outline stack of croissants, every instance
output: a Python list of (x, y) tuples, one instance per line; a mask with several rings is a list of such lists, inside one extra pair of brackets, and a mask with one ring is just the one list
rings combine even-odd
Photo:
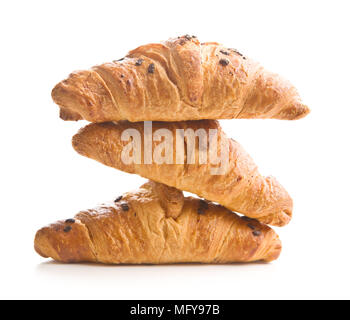
[[(35, 238), (35, 249), (41, 256), (64, 262), (93, 262), (111, 264), (225, 263), (261, 261), (269, 262), (278, 258), (282, 248), (278, 235), (269, 226), (284, 226), (291, 220), (293, 201), (287, 192), (275, 178), (261, 176), (255, 163), (238, 142), (227, 137), (216, 119), (278, 119), (293, 120), (302, 118), (309, 113), (308, 107), (303, 104), (295, 87), (279, 76), (266, 70), (257, 63), (233, 49), (227, 48), (215, 42), (200, 43), (195, 36), (186, 35), (158, 43), (141, 46), (129, 52), (124, 58), (96, 66), (88, 70), (74, 72), (65, 80), (57, 84), (52, 91), (53, 100), (60, 107), (60, 117), (64, 120), (86, 120), (91, 122), (73, 137), (73, 147), (78, 153), (111, 167), (150, 179), (137, 190), (125, 193), (112, 201), (92, 209), (79, 212), (75, 217), (55, 222), (37, 231)], [(176, 129), (208, 130), (217, 129), (219, 140), (228, 144), (227, 167), (225, 174), (211, 174), (211, 163), (199, 163), (197, 157), (194, 163), (146, 163), (142, 154), (141, 163), (126, 163), (122, 159), (123, 148), (130, 142), (122, 140), (122, 133), (127, 129), (134, 129), (141, 133), (141, 141), (144, 145), (145, 121), (152, 121), (152, 132), (163, 128), (175, 134)], [(160, 142), (151, 139), (151, 144), (143, 147), (155, 149)], [(183, 191), (195, 194), (201, 198), (184, 197)], [(199, 145), (195, 145), (195, 153), (199, 153)]]

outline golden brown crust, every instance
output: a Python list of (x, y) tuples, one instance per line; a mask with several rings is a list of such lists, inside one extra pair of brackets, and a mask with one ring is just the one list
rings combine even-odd
[[(219, 147), (221, 140), (229, 145), (227, 174), (219, 175), (211, 175), (213, 166), (209, 161), (205, 164), (199, 164), (198, 157), (199, 150), (196, 142), (195, 151), (196, 156), (194, 164), (187, 164), (186, 146), (185, 149), (184, 164), (176, 164), (176, 147), (174, 141), (170, 147), (173, 151), (173, 164), (158, 164), (154, 161), (150, 164), (144, 164), (144, 123), (132, 123), (125, 121), (114, 123), (91, 124), (80, 130), (73, 138), (73, 146), (78, 153), (85, 156), (96, 160), (104, 164), (129, 173), (134, 173), (178, 189), (191, 192), (211, 201), (217, 202), (229, 209), (260, 220), (265, 223), (278, 226), (283, 226), (291, 220), (293, 203), (291, 198), (283, 187), (272, 177), (264, 177), (260, 175), (256, 165), (248, 154), (237, 142), (227, 138), (216, 120), (203, 120), (199, 121), (173, 122), (153, 122), (153, 133), (159, 129), (169, 129), (175, 139), (177, 129), (194, 129), (204, 129), (208, 136), (209, 129), (218, 129)], [(121, 157), (124, 146), (130, 142), (121, 140), (122, 131), (130, 128), (135, 129), (141, 134), (142, 152), (140, 164), (126, 164)], [(153, 141), (151, 151), (160, 143)]]
[[(100, 206), (94, 209), (80, 212), (75, 217), (75, 223), (61, 221), (39, 230), (35, 238), (35, 249), (40, 255), (64, 262), (97, 262), (115, 264), (157, 264), (194, 262), (203, 263), (225, 263), (259, 261), (257, 260), (270, 261), (277, 259), (281, 250), (281, 243), (276, 233), (269, 227), (251, 219), (241, 218), (223, 207), (206, 201), (189, 197), (184, 199), (183, 206), (180, 214), (175, 218), (167, 216), (161, 204), (158, 192), (154, 190), (155, 182), (144, 184), (138, 191), (125, 193), (120, 201)], [(176, 202), (179, 198), (175, 196), (171, 201)]]
[(91, 70), (74, 72), (65, 80), (56, 85), (52, 92), (53, 99), (63, 110), (60, 116), (65, 120), (76, 120), (83, 119), (93, 122), (128, 120), (133, 122), (140, 121), (174, 121), (208, 119), (255, 118), (269, 118), (293, 120), (306, 116), (309, 112), (308, 107), (303, 104), (297, 91), (288, 81), (264, 69), (260, 65), (232, 49), (228, 49), (217, 43), (200, 43), (195, 37), (183, 36), (160, 43), (141, 46), (133, 50), (122, 60), (95, 66)]
[(184, 197), (183, 192), (175, 188), (159, 183), (153, 181), (149, 181), (149, 185), (157, 196), (159, 200), (159, 203), (165, 213), (166, 217), (171, 217), (175, 219), (181, 214), (184, 203)]
[(94, 250), (94, 246), (91, 241), (88, 230), (85, 225), (81, 223), (77, 218), (74, 223), (61, 220), (47, 226), (39, 230), (36, 234), (34, 243), (36, 252), (44, 257), (50, 257), (59, 261), (63, 256), (65, 262), (96, 261), (96, 256)]

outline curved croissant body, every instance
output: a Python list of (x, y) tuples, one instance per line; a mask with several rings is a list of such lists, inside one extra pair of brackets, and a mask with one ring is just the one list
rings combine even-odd
[[(104, 164), (126, 172), (138, 174), (146, 178), (186, 191), (194, 193), (208, 200), (217, 202), (229, 209), (271, 225), (282, 226), (288, 223), (291, 219), (293, 203), (291, 198), (283, 187), (272, 177), (263, 177), (258, 171), (256, 165), (239, 143), (226, 137), (218, 122), (213, 120), (202, 120), (198, 121), (172, 122), (153, 122), (152, 131), (153, 138), (158, 129), (168, 129), (174, 138), (171, 142), (168, 149), (173, 151), (173, 163), (157, 164), (154, 159), (150, 165), (144, 162), (144, 149), (153, 150), (153, 159), (156, 148), (159, 144), (155, 139), (151, 140), (151, 144), (145, 147), (144, 140), (144, 123), (132, 123), (125, 121), (114, 123), (91, 124), (80, 130), (73, 138), (73, 146), (78, 153), (85, 156), (96, 160)], [(188, 163), (187, 158), (191, 156), (186, 146), (184, 150), (184, 162), (180, 165), (176, 159), (177, 155), (175, 138), (177, 129), (182, 129), (185, 133), (189, 128), (196, 132), (201, 129), (209, 136), (210, 129), (217, 130), (218, 155), (221, 154), (221, 143), (228, 145), (227, 164), (224, 174), (213, 175), (212, 170), (215, 166), (209, 160), (205, 163), (199, 163), (199, 143), (195, 143), (193, 150), (195, 157), (193, 164)], [(129, 164), (122, 159), (123, 150), (130, 141), (122, 141), (121, 136), (126, 129), (131, 129), (140, 132), (141, 150), (140, 164), (133, 162)], [(185, 136), (184, 141), (186, 145), (190, 144), (188, 136)], [(207, 145), (207, 151), (211, 147)], [(209, 140), (204, 143), (208, 144)]]
[[(181, 192), (153, 182), (149, 182), (136, 191), (127, 193), (117, 202), (100, 206), (94, 209), (80, 212), (72, 219), (57, 222), (41, 229), (37, 233), (35, 239), (35, 249), (40, 255), (64, 262), (96, 262), (116, 264), (149, 264), (195, 262), (204, 263), (218, 263), (245, 262), (261, 260), (270, 261), (278, 258), (281, 250), (281, 243), (277, 235), (271, 228), (254, 220), (242, 218), (222, 207), (202, 200), (191, 198), (184, 198)], [(174, 195), (169, 198), (164, 198), (164, 194), (170, 194)], [(168, 202), (172, 202), (169, 213)]]
[(160, 43), (141, 46), (131, 51), (124, 59), (96, 66), (89, 70), (74, 72), (65, 80), (56, 85), (52, 92), (53, 99), (60, 107), (62, 120), (78, 120), (83, 119), (93, 122), (128, 120), (132, 122), (141, 121), (174, 121), (208, 119), (255, 118), (269, 118), (293, 120), (301, 118), (308, 114), (309, 110), (301, 101), (298, 92), (290, 83), (279, 76), (267, 71), (257, 63), (245, 57), (235, 50), (226, 48), (217, 43), (200, 43), (195, 37), (183, 36)]

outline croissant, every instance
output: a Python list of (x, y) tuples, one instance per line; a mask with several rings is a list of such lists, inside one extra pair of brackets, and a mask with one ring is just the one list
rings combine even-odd
[[(285, 189), (272, 177), (265, 178), (259, 173), (256, 165), (239, 143), (227, 137), (216, 120), (199, 120), (197, 121), (171, 122), (152, 122), (150, 127), (145, 127), (148, 123), (122, 121), (115, 123), (96, 123), (90, 124), (83, 128), (73, 137), (72, 142), (74, 148), (79, 154), (96, 160), (104, 164), (129, 173), (134, 173), (181, 190), (191, 192), (211, 201), (217, 202), (230, 210), (238, 212), (267, 224), (282, 226), (291, 220), (293, 203), (291, 198)], [(210, 139), (195, 140), (195, 133), (202, 132), (207, 136), (216, 131), (217, 133), (217, 155), (224, 155), (221, 159), (223, 165), (210, 160), (210, 154), (205, 161), (200, 161), (205, 149), (213, 153), (214, 149)], [(131, 140), (125, 140), (122, 135), (129, 130), (140, 133), (140, 156), (127, 162), (123, 156), (127, 153), (133, 151), (127, 147), (136, 141), (137, 135)], [(168, 139), (158, 143), (156, 137), (160, 130), (166, 130), (174, 137), (172, 141)], [(183, 161), (178, 161), (181, 155), (177, 150), (178, 142), (178, 132), (183, 132)], [(156, 160), (156, 151), (162, 155), (164, 150), (171, 154), (166, 158)], [(227, 145), (226, 153), (220, 147)], [(164, 148), (159, 150), (161, 144)], [(151, 154), (146, 155), (150, 149)]]
[(52, 92), (53, 101), (60, 106), (60, 117), (65, 120), (78, 120), (83, 119), (93, 122), (128, 120), (132, 122), (143, 121), (175, 121), (204, 119), (261, 118), (268, 118), (294, 120), (306, 116), (309, 112), (308, 107), (302, 103), (299, 95), (294, 86), (276, 74), (267, 71), (257, 63), (233, 49), (228, 49), (215, 42), (200, 43), (196, 37), (186, 35), (156, 44), (143, 45), (129, 52), (125, 58), (93, 67), (89, 70), (73, 72), (67, 79), (57, 84)]
[[(35, 249), (41, 256), (64, 262), (96, 262), (112, 264), (160, 264), (193, 262), (198, 263), (218, 263), (247, 262), (261, 260), (268, 262), (277, 259), (281, 250), (281, 243), (277, 235), (271, 228), (254, 220), (243, 218), (218, 205), (190, 197), (184, 198), (182, 192), (153, 182), (148, 182), (136, 191), (127, 193), (116, 199), (114, 203), (105, 204), (93, 209), (80, 212), (72, 219), (62, 220), (41, 229), (35, 235)], [(164, 194), (168, 194), (169, 189), (172, 196), (164, 199)], [(168, 202), (172, 202), (168, 208)]]

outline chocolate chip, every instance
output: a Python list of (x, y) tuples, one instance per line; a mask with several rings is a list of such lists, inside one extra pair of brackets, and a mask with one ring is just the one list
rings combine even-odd
[(155, 66), (153, 63), (149, 65), (148, 69), (148, 73), (149, 73), (153, 74), (155, 70)]
[(259, 223), (258, 220), (254, 219), (255, 218), (250, 218), (246, 216), (241, 216), (241, 219), (248, 222), (254, 222)]
[(200, 202), (200, 207), (204, 209), (208, 209), (208, 203), (205, 201), (201, 199)]
[(249, 223), (247, 225), (250, 229), (255, 230), (255, 226)]
[(243, 179), (242, 176), (238, 176), (236, 180), (238, 182), (242, 180)]
[(124, 60), (125, 58), (124, 57), (117, 60), (112, 61), (114, 62), (119, 62)]
[(117, 197), (114, 201), (115, 203), (120, 201), (122, 198), (122, 196)]
[(122, 203), (121, 206), (123, 211), (128, 211), (129, 209), (129, 207), (127, 203)]
[(67, 226), (62, 230), (67, 233), (68, 232), (72, 230), (72, 227), (71, 226)]
[(198, 214), (202, 215), (205, 214), (205, 209), (203, 208), (198, 208), (197, 210)]
[(245, 56), (236, 49), (231, 48), (228, 50), (232, 51), (240, 56), (245, 60), (247, 59)]
[(261, 231), (257, 230), (256, 230), (252, 232), (254, 236), (260, 236), (261, 235)]
[(124, 78), (125, 77), (124, 74), (121, 74), (121, 78)]
[(229, 52), (224, 50), (220, 50), (220, 54), (221, 53), (225, 55), (229, 55), (230, 53)]
[(243, 54), (241, 54), (238, 50), (233, 48), (229, 48), (229, 50), (230, 50), (241, 56), (243, 56)]
[(138, 66), (142, 65), (143, 61), (143, 59), (138, 59), (135, 64), (137, 66)]
[(222, 66), (227, 66), (229, 64), (229, 60), (225, 59), (220, 59), (219, 62)]
[(187, 40), (191, 40), (191, 36), (187, 34), (184, 36)]
[(197, 210), (198, 214), (205, 214), (205, 210), (207, 210), (209, 206), (208, 207), (208, 203), (204, 200), (200, 199), (199, 202), (199, 206)]
[(73, 219), (69, 218), (71, 219), (67, 219), (66, 218), (65, 223), (71, 223), (71, 224), (75, 223), (75, 219)]

